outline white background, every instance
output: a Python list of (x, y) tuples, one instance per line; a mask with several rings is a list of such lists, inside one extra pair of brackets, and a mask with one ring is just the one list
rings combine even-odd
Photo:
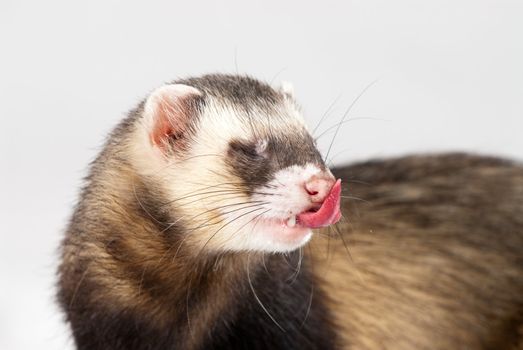
[[(247, 73), (267, 81), (292, 81), (310, 125), (314, 126), (333, 101), (341, 95), (322, 128), (333, 126), (356, 96), (372, 81), (379, 80), (360, 99), (349, 116), (356, 119), (344, 125), (331, 151), (336, 163), (381, 156), (448, 150), (463, 150), (523, 158), (523, 2), (495, 0), (454, 1), (302, 1), (168, 1), (82, 1), (29, 1), (1, 0), (0, 5), (0, 231), (0, 349), (66, 349), (72, 347), (72, 341), (53, 302), (53, 287), (58, 243), (88, 163), (98, 151), (106, 133), (151, 89), (171, 79), (209, 72)], [(323, 149), (329, 148), (330, 134), (321, 139)]]

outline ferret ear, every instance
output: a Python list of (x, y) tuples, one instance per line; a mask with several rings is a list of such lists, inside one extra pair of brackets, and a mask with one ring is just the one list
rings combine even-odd
[(280, 92), (281, 92), (291, 98), (294, 98), (294, 87), (292, 83), (286, 81), (282, 81), (280, 85)]
[(158, 147), (163, 151), (167, 150), (171, 140), (176, 140), (181, 138), (187, 130), (195, 110), (197, 100), (203, 95), (198, 89), (182, 84), (172, 84), (163, 86), (153, 91), (145, 102), (144, 111), (145, 124), (151, 144)]

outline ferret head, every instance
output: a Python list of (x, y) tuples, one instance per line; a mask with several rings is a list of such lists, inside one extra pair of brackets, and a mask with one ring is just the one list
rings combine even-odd
[(161, 204), (173, 221), (165, 224), (183, 228), (179, 233), (184, 244), (208, 251), (246, 251), (283, 252), (293, 250), (306, 243), (312, 235), (311, 229), (331, 225), (340, 219), (339, 207), (341, 186), (326, 166), (305, 124), (291, 91), (287, 85), (278, 90), (251, 78), (225, 75), (210, 75), (180, 81), (160, 87), (151, 93), (144, 103), (141, 115), (137, 118), (131, 144), (133, 164), (140, 175), (146, 177), (159, 188), (168, 202)]

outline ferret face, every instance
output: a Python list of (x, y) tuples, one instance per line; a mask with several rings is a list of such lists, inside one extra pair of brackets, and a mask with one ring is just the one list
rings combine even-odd
[(167, 224), (183, 227), (182, 243), (204, 251), (250, 251), (281, 252), (293, 250), (306, 243), (312, 235), (311, 229), (330, 225), (338, 221), (341, 186), (326, 167), (291, 95), (285, 90), (277, 91), (251, 78), (227, 76), (207, 76), (161, 87), (153, 92), (145, 103), (142, 116), (137, 122), (132, 151), (134, 164), (141, 175), (152, 179), (168, 200), (164, 205), (173, 221)]

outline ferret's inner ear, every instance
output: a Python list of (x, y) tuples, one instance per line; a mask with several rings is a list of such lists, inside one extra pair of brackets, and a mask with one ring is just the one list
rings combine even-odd
[(203, 95), (200, 91), (192, 87), (181, 84), (173, 84), (163, 86), (153, 91), (146, 101), (144, 111), (145, 124), (151, 144), (166, 153), (172, 143), (183, 138), (188, 131), (191, 120), (195, 113), (197, 101)]

